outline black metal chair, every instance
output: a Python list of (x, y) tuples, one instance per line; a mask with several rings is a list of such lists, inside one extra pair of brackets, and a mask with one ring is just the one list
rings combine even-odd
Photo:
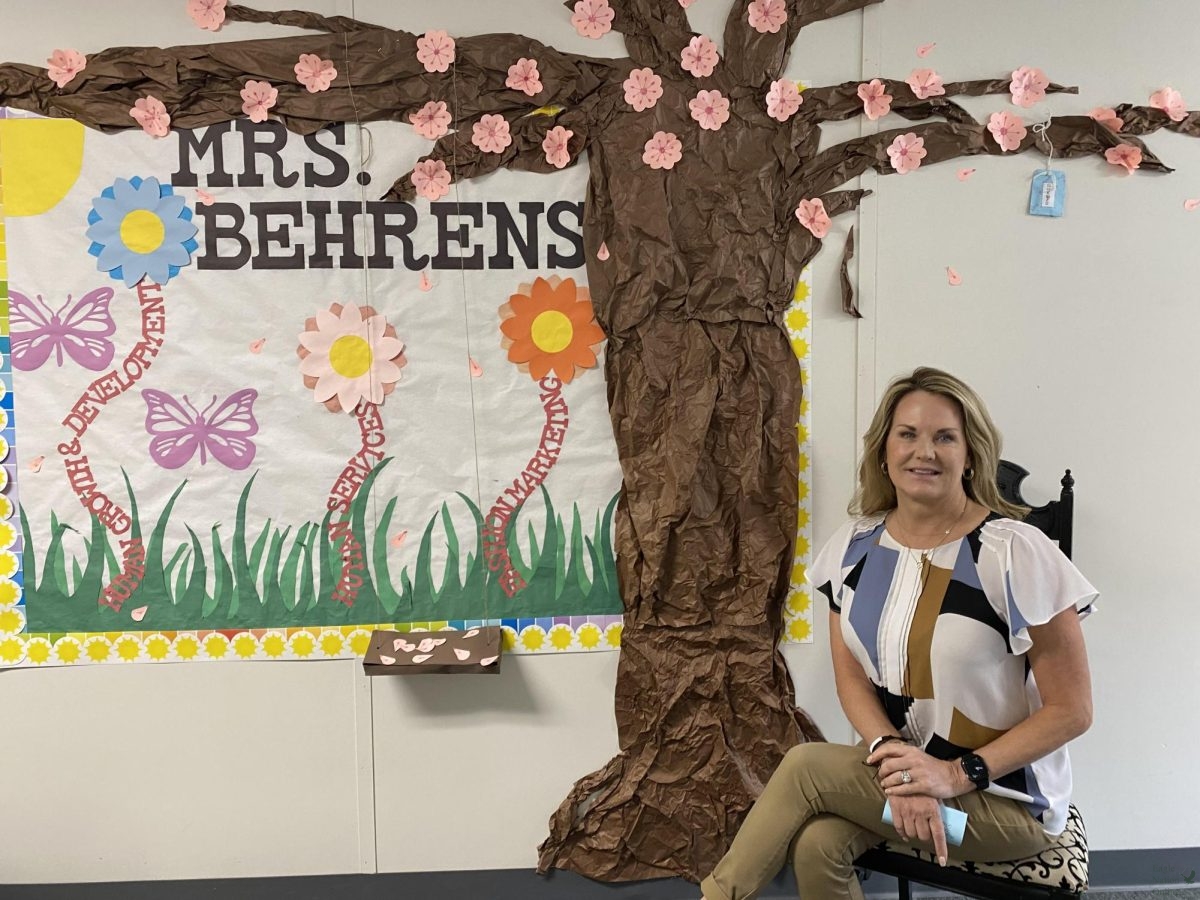
[[(980, 900), (1076, 900), (1085, 894), (1088, 886), (1088, 851), (1084, 825), (1077, 809), (1072, 805), (1065, 832), (1052, 847), (1033, 857), (1000, 863), (980, 863), (951, 859), (946, 867), (939, 866), (931, 853), (904, 844), (883, 842), (860, 856), (855, 864), (866, 879), (872, 871), (897, 878), (900, 900), (912, 900), (910, 881)], [(1073, 494), (1074, 480), (1068, 468), (1062, 479), (1059, 499), (1034, 507), (1021, 496), (1020, 485), (1029, 472), (1021, 466), (1002, 459), (998, 467), (998, 482), (1002, 496), (1010, 502), (1032, 507), (1025, 520), (1037, 527), (1058, 543), (1064, 555), (1070, 558), (1072, 550)]]

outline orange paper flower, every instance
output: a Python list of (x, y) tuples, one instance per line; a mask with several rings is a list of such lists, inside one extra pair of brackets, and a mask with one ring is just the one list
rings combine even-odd
[(564, 383), (568, 383), (583, 370), (595, 367), (597, 363), (596, 350), (606, 337), (596, 322), (587, 286), (577, 286), (574, 280), (551, 276), (547, 279), (539, 277), (531, 285), (523, 283), (500, 309), (502, 345), (508, 352), (508, 358), (538, 382), (552, 372)]

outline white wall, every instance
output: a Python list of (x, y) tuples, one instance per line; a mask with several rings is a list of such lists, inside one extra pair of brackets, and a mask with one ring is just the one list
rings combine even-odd
[[(813, 412), (816, 537), (822, 540), (843, 519), (862, 422), (889, 377), (922, 362), (949, 367), (979, 388), (1006, 434), (1008, 453), (1032, 470), (1026, 494), (1039, 500), (1056, 492), (1059, 469), (1070, 465), (1078, 480), (1076, 560), (1103, 592), (1103, 611), (1086, 624), (1097, 698), (1096, 725), (1075, 747), (1078, 799), (1097, 850), (1200, 845), (1194, 766), (1200, 723), (1189, 711), (1200, 666), (1191, 645), (1200, 577), (1189, 567), (1200, 489), (1195, 453), (1200, 427), (1191, 423), (1192, 349), (1200, 322), (1193, 284), (1200, 283), (1200, 212), (1185, 214), (1182, 200), (1200, 194), (1200, 142), (1163, 134), (1148, 141), (1179, 173), (1125, 178), (1095, 159), (1068, 161), (1068, 215), (1063, 220), (1035, 220), (1023, 215), (1034, 158), (975, 160), (975, 178), (959, 184), (954, 162), (902, 177), (865, 178), (876, 192), (859, 215), (862, 323), (838, 312), (836, 273), (843, 219), (816, 267)], [(608, 655), (506, 659), (499, 679), (365, 679), (354, 663), (183, 665), (0, 673), (0, 743), (7, 752), (0, 820), (0, 882), (531, 867), (549, 816), (574, 780), (605, 762), (616, 750), (611, 701), (617, 657)], [(1060, 113), (1145, 98), (1169, 82), (1200, 108), (1200, 60), (1193, 51), (1200, 10), (1188, 0), (1133, 5), (1109, 0), (890, 0), (882, 6), (807, 30), (793, 55), (790, 73), (819, 85), (885, 72), (901, 79), (917, 64), (916, 45), (939, 42), (928, 62), (949, 78), (992, 77), (1027, 63), (1081, 88), (1079, 97), (1052, 98), (1046, 107)], [(177, 0), (0, 2), (0, 59), (41, 63), (52, 48), (202, 42)], [(436, 26), (462, 33), (517, 29), (570, 50), (618, 55), (619, 39), (578, 39), (555, 0), (486, 4), (325, 0), (308, 6), (417, 31)], [(834, 739), (849, 736), (833, 695), (823, 626), (814, 645), (787, 648), (802, 703)], [(689, 10), (696, 28), (718, 36), (727, 3), (702, 0)], [(225, 28), (219, 41), (281, 32), (245, 25)], [(951, 290), (943, 274), (947, 264), (959, 268), (965, 284)], [(1002, 108), (996, 99), (967, 103), (976, 112)], [(830, 134), (857, 135), (859, 122)]]

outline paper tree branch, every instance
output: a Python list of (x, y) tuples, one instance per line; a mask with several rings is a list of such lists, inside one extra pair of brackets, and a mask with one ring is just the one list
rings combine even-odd
[[(627, 52), (635, 65), (662, 71), (679, 68), (681, 51), (695, 35), (688, 22), (686, 12), (678, 3), (658, 0), (610, 0), (610, 5), (615, 12), (612, 28), (624, 35)], [(576, 0), (564, 0), (563, 6), (572, 10)]]
[[(890, 111), (910, 120), (939, 117), (958, 122), (975, 122), (974, 118), (960, 106), (948, 98), (955, 96), (976, 96), (1008, 94), (1010, 81), (1008, 77), (1001, 79), (953, 82), (944, 84), (945, 95), (919, 99), (907, 82), (880, 78), (892, 100)], [(803, 94), (804, 102), (798, 114), (815, 123), (845, 120), (864, 114), (863, 102), (857, 94), (859, 80), (836, 85), (806, 89)], [(1045, 89), (1047, 93), (1078, 93), (1078, 88), (1052, 84)]]

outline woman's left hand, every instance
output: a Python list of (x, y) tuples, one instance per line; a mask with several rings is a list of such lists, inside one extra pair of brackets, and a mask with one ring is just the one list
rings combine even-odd
[(888, 795), (908, 796), (913, 795), (924, 795), (940, 799), (947, 799), (968, 792), (960, 786), (957, 776), (957, 762), (938, 759), (913, 746), (897, 741), (890, 741), (881, 745), (868, 757), (867, 762), (872, 765), (878, 765), (877, 779)]

